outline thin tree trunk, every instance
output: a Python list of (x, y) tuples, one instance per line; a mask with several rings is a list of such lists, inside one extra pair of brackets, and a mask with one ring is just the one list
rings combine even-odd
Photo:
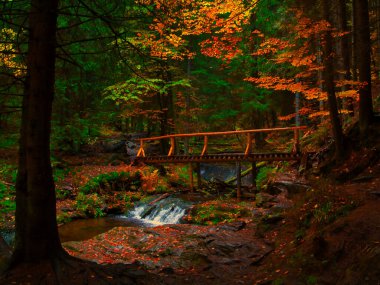
[[(185, 116), (184, 127), (185, 133), (190, 133), (190, 118), (191, 120), (190, 113), (190, 102), (191, 104), (190, 95), (190, 91), (189, 89), (186, 93), (185, 91)], [(184, 151), (185, 155), (188, 155), (189, 153), (189, 138), (187, 137), (185, 138), (184, 139)], [(189, 57), (187, 60), (187, 77), (190, 81), (191, 69), (191, 60)]]
[(55, 70), (56, 25), (58, 0), (32, 0), (29, 21), (29, 46), (27, 62), (28, 71), (24, 95), (21, 128), (19, 163), (16, 187), (16, 234), (15, 249), (12, 257), (13, 265), (22, 262), (30, 262), (52, 258), (64, 252), (61, 246), (58, 233), (56, 219), (56, 203), (55, 190), (50, 159), (50, 137), (52, 104), (54, 92)]
[[(324, 70), (323, 75), (324, 79), (325, 89), (327, 93), (329, 112), (335, 144), (335, 154), (337, 161), (341, 161), (344, 156), (343, 134), (338, 111), (336, 95), (335, 93), (334, 76), (333, 41), (331, 31), (327, 31), (325, 35), (324, 41), (325, 41), (323, 48), (323, 56)], [(327, 21), (329, 21), (330, 9), (330, 0), (322, 0), (322, 4), (323, 18)]]
[(359, 119), (360, 135), (362, 142), (365, 141), (368, 136), (368, 130), (373, 118), (373, 110), (371, 88), (371, 49), (370, 34), (369, 19), (368, 0), (353, 0), (354, 8), (354, 14), (355, 24), (354, 29), (356, 41), (355, 51), (358, 61), (359, 81), (364, 83), (365, 86), (359, 90)]
[(342, 66), (344, 73), (344, 79), (348, 80), (351, 79), (351, 72), (350, 68), (351, 66), (350, 62), (351, 58), (350, 53), (350, 38), (348, 33), (349, 31), (347, 21), (347, 15), (346, 0), (338, 0), (339, 20), (339, 27), (341, 32), (347, 33), (347, 34), (341, 37), (340, 42), (341, 48)]
[(352, 3), (352, 16), (351, 14), (352, 20), (351, 18), (352, 22), (352, 79), (355, 81), (359, 80), (358, 79), (358, 74), (357, 70), (358, 66), (357, 61), (358, 63), (357, 54), (357, 40), (358, 42), (357, 36), (355, 32), (356, 21), (356, 17), (354, 15), (355, 10), (357, 9), (356, 6), (355, 0), (353, 0)]
[[(249, 128), (254, 129), (258, 129), (263, 128), (263, 123), (264, 112), (258, 109), (254, 109), (256, 110), (252, 110), (251, 119), (251, 123), (250, 121), (251, 127)], [(252, 59), (252, 63), (250, 72), (250, 76), (258, 78), (259, 77), (258, 62), (256, 58), (255, 57), (253, 61)], [(258, 148), (262, 148), (264, 144), (264, 134), (262, 133), (254, 133), (254, 137), (255, 145)], [(250, 52), (253, 53), (259, 45), (259, 38), (255, 36), (253, 36), (253, 40), (250, 41)], [(250, 16), (250, 29), (252, 33), (256, 30), (256, 23), (255, 14), (252, 12)]]
[[(378, 0), (376, 0), (375, 3), (375, 15), (376, 13), (375, 21), (377, 40), (376, 54), (377, 56), (377, 62), (380, 62), (380, 1)], [(379, 71), (380, 73), (379, 66), (377, 71), (376, 69), (377, 77), (378, 79), (379, 77)]]
[[(341, 76), (341, 80), (351, 80), (351, 52), (350, 39), (347, 20), (347, 15), (346, 0), (338, 0), (337, 11), (338, 9), (338, 20), (339, 30), (347, 34), (341, 37), (339, 43), (340, 47), (339, 51), (340, 51), (341, 64), (340, 68), (342, 69)], [(351, 115), (354, 115), (353, 103), (352, 98), (347, 98), (349, 99), (343, 100), (343, 104), (346, 109), (349, 110)], [(347, 85), (342, 86), (342, 91), (347, 91)]]

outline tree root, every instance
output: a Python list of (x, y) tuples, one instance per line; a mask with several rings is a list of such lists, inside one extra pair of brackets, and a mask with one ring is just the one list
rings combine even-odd
[(52, 259), (46, 260), (36, 263), (23, 263), (15, 266), (4, 274), (0, 279), (0, 285), (11, 284), (23, 284), (38, 285), (42, 284), (61, 285), (82, 285), (131, 284), (158, 284), (157, 279), (153, 274), (149, 273), (142, 269), (136, 264), (113, 264), (101, 265), (96, 263), (75, 258), (69, 255), (64, 251)]

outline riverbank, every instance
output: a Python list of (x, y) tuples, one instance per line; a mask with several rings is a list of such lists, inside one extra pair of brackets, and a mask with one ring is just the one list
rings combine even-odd
[[(365, 284), (376, 285), (379, 278), (378, 261), (380, 244), (380, 218), (378, 190), (380, 186), (380, 166), (377, 162), (360, 175), (365, 178), (339, 183), (319, 177), (312, 180), (306, 189), (304, 183), (287, 192), (293, 204), (274, 215), (267, 212), (274, 207), (269, 198), (263, 203), (267, 206), (253, 212), (252, 218), (230, 223), (226, 222), (218, 225), (201, 226), (184, 224), (180, 225), (166, 225), (153, 228), (117, 227), (103, 234), (82, 242), (68, 242), (63, 244), (67, 251), (73, 256), (99, 263), (100, 268), (109, 276), (105, 284), (120, 284), (120, 280), (125, 280), (126, 284), (151, 284), (340, 284)], [(112, 266), (121, 266), (132, 271), (137, 270), (139, 275), (132, 283), (128, 283), (126, 277)], [(274, 190), (289, 184), (291, 176), (281, 176), (272, 183)], [(15, 280), (20, 284), (28, 279), (15, 276), (5, 280)], [(294, 185), (300, 185), (298, 178)]]
[[(251, 206), (248, 216), (236, 216), (234, 221), (220, 220), (215, 225), (211, 216), (204, 220), (204, 225), (183, 224), (179, 225), (165, 225), (154, 228), (118, 227), (84, 241), (68, 242), (62, 244), (71, 255), (88, 261), (75, 261), (76, 266), (61, 265), (67, 276), (73, 276), (69, 284), (261, 284), (362, 284), (377, 285), (380, 278), (380, 274), (377, 262), (380, 258), (380, 209), (379, 205), (380, 167), (378, 145), (355, 152), (339, 167), (325, 164), (309, 171), (306, 180), (300, 177), (295, 170), (290, 167), (284, 172), (272, 177), (270, 185), (264, 189), (251, 201), (247, 201)], [(38, 271), (35, 264), (33, 268), (25, 268), (23, 272), (15, 272), (1, 280), (0, 284), (28, 284), (50, 284), (46, 273), (52, 274), (51, 267)], [(238, 201), (217, 199), (205, 202), (204, 209), (209, 209), (219, 204), (237, 205)], [(105, 172), (103, 167), (91, 166), (96, 175)]]

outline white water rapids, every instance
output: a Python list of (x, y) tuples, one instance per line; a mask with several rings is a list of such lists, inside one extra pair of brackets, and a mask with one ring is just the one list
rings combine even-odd
[(148, 203), (144, 203), (137, 205), (134, 209), (129, 212), (128, 217), (134, 219), (138, 220), (148, 225), (155, 226), (167, 224), (175, 224), (180, 223), (181, 219), (186, 213), (187, 210), (191, 205), (177, 198), (166, 198), (152, 205)]

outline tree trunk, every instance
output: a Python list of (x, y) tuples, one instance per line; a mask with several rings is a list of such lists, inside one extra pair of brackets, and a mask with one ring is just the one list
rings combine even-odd
[[(351, 51), (350, 38), (347, 19), (347, 15), (346, 0), (338, 0), (337, 10), (338, 18), (338, 23), (339, 31), (347, 33), (346, 35), (342, 36), (339, 40), (339, 48), (340, 64), (339, 68), (341, 69), (340, 76), (340, 80), (351, 80)], [(352, 98), (348, 98), (345, 100), (343, 99), (344, 108), (350, 111), (350, 115), (353, 116), (354, 114), (353, 102)], [(348, 86), (345, 85), (342, 87), (342, 91), (346, 91)]]
[(15, 248), (12, 258), (13, 265), (23, 262), (33, 262), (52, 258), (64, 252), (61, 246), (58, 233), (56, 219), (56, 203), (55, 190), (50, 159), (50, 137), (52, 104), (54, 92), (55, 72), (56, 25), (58, 0), (32, 0), (29, 18), (29, 45), (27, 61), (27, 76), (23, 100), (18, 173), (16, 185), (16, 233)]
[[(323, 50), (323, 56), (324, 70), (323, 74), (325, 89), (327, 93), (329, 112), (335, 144), (335, 156), (337, 161), (341, 161), (344, 156), (343, 134), (338, 111), (337, 105), (337, 101), (335, 92), (334, 75), (333, 41), (330, 29), (325, 34)], [(324, 20), (329, 21), (330, 9), (330, 0), (322, 0), (322, 8), (323, 16)]]
[[(186, 93), (185, 91), (185, 114), (184, 129), (185, 133), (190, 133), (190, 122), (191, 118), (190, 113), (190, 106), (191, 102), (190, 97), (190, 91), (189, 89)], [(185, 138), (184, 139), (184, 154), (187, 155), (189, 154), (189, 138), (187, 137)], [(191, 71), (191, 58), (188, 58), (187, 61), (187, 77), (190, 81)]]
[(346, 0), (338, 0), (339, 30), (342, 32), (348, 33), (347, 34), (341, 37), (340, 40), (340, 48), (341, 54), (340, 54), (342, 61), (342, 65), (341, 67), (344, 73), (344, 79), (349, 80), (351, 79), (351, 69), (350, 71), (351, 66), (350, 61), (351, 61), (350, 50), (350, 39), (348, 26), (347, 21), (347, 15)]
[[(375, 8), (375, 12), (376, 18), (375, 16), (375, 21), (377, 40), (376, 50), (377, 60), (378, 65), (380, 61), (380, 1), (378, 0), (376, 0), (374, 10)], [(379, 78), (380, 67), (379, 66), (377, 67), (376, 74), (377, 78)]]
[(355, 51), (358, 62), (359, 77), (359, 81), (365, 83), (365, 86), (359, 90), (359, 119), (360, 135), (362, 142), (367, 138), (369, 125), (371, 124), (373, 117), (373, 110), (371, 88), (371, 49), (370, 34), (369, 19), (368, 0), (353, 0), (354, 8), (354, 30), (356, 42)]
[[(253, 33), (256, 29), (256, 21), (255, 14), (251, 11), (250, 20), (250, 28), (252, 40), (250, 40), (250, 44), (249, 48), (251, 53), (255, 52), (260, 43), (258, 37), (253, 35)], [(264, 111), (257, 109), (252, 110), (250, 126), (251, 129), (258, 129), (263, 128), (263, 123)], [(261, 148), (265, 145), (265, 140), (264, 133), (254, 133), (255, 147)], [(257, 58), (254, 58), (250, 67), (250, 76), (258, 78), (259, 76), (258, 62)], [(253, 100), (258, 100), (259, 96), (258, 96)], [(257, 92), (256, 90), (253, 92)]]

